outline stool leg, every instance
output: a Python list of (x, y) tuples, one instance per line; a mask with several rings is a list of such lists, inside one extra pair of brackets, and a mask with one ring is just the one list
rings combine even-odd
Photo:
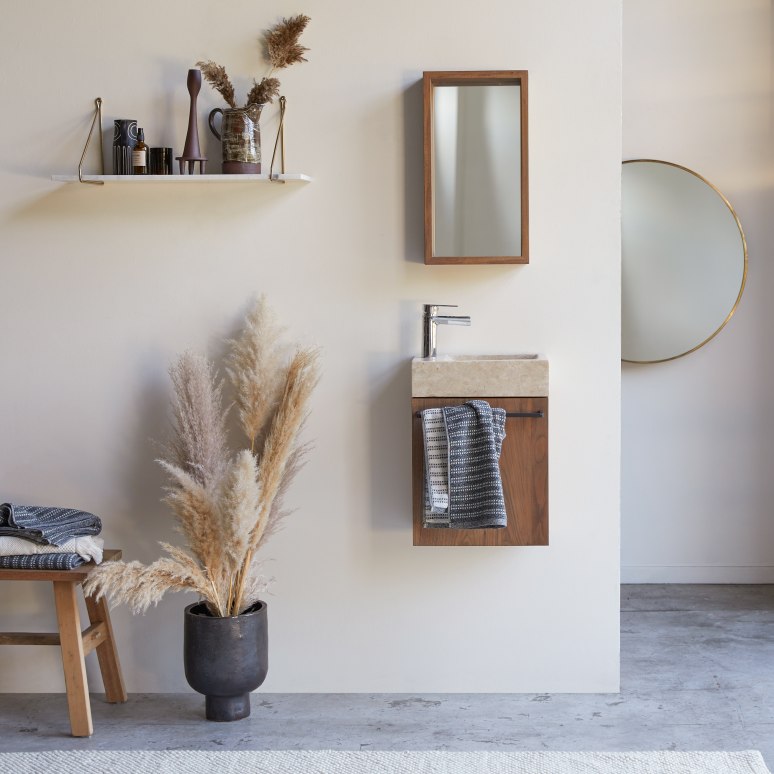
[(90, 736), (93, 731), (79, 615), (76, 593), (76, 583), (69, 581), (54, 581), (53, 585), (59, 629), (63, 664), (72, 734), (76, 737)]
[(97, 600), (93, 597), (86, 596), (85, 600), (89, 618), (91, 624), (105, 623), (106, 638), (96, 649), (107, 701), (111, 703), (126, 702), (127, 697), (117, 652), (107, 603), (104, 597)]

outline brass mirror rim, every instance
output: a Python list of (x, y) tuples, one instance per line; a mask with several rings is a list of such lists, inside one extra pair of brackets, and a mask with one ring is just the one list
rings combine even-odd
[(737, 214), (727, 197), (712, 183), (703, 176), (691, 169), (677, 163), (656, 159), (641, 158), (637, 159), (623, 160), (622, 165), (638, 163), (647, 163), (660, 164), (676, 168), (691, 174), (709, 186), (721, 199), (732, 214), (740, 235), (744, 254), (744, 264), (742, 280), (737, 297), (729, 313), (717, 329), (708, 337), (692, 348), (682, 353), (665, 358), (650, 360), (638, 360), (621, 357), (621, 362), (640, 364), (652, 364), (672, 361), (693, 353), (715, 338), (731, 319), (738, 308), (746, 283), (748, 268), (748, 249), (745, 234)]
[[(424, 261), (425, 265), (529, 264), (529, 258), (528, 107), (528, 70), (437, 70), (423, 72), (423, 107), (424, 201)], [(521, 169), (520, 192), (521, 241), (519, 255), (497, 256), (446, 256), (434, 254), (433, 194), (431, 190), (432, 164), (432, 113), (431, 98), (432, 88), (437, 85), (465, 85), (471, 83), (486, 85), (504, 85), (511, 84), (520, 86)]]

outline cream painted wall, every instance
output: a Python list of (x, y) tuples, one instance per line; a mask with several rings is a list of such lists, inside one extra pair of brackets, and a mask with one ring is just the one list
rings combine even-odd
[[(318, 447), (289, 498), (298, 510), (267, 550), (267, 571), (276, 577), (270, 604), (271, 666), (266, 691), (615, 691), (618, 685), (619, 449), (619, 324), (620, 0), (488, 2), (454, 7), (439, 0), (382, 3), (308, 0), (303, 7), (280, 0), (270, 7), (245, 1), (133, 3), (132, 17), (95, 0), (58, 4), (34, 0), (8, 8), (0, 34), (3, 68), (0, 101), (6, 108), (0, 152), (0, 226), (2, 237), (0, 488), (4, 499), (78, 505), (102, 515), (108, 544), (121, 546), (129, 559), (152, 560), (159, 540), (173, 537), (169, 515), (159, 503), (162, 484), (150, 440), (165, 430), (168, 402), (167, 366), (176, 353), (190, 347), (219, 357), (252, 292), (266, 292), (295, 335), (324, 347), (324, 373), (307, 431)], [(539, 350), (551, 357), (551, 547), (514, 549), (424, 549), (411, 547), (409, 361), (419, 350), (421, 302), (456, 303), (473, 318), (473, 328), (441, 330), (438, 344), (448, 353)], [(105, 126), (115, 117), (137, 117), (152, 144), (182, 145), (187, 114), (186, 69), (200, 57), (213, 57), (237, 75), (240, 92), (256, 69), (255, 36), (277, 16), (303, 10), (311, 14), (309, 63), (287, 71), (281, 80), (288, 99), (288, 167), (316, 177), (310, 186), (92, 187), (53, 184), (48, 175), (75, 170), (97, 94), (105, 99)], [(421, 162), (421, 71), (441, 69), (525, 68), (530, 70), (531, 265), (527, 267), (425, 267), (422, 263)], [(114, 622), (130, 691), (187, 691), (181, 664), (182, 608), (191, 598), (173, 594), (142, 618), (116, 609)], [(57, 652), (16, 650), (4, 654), (0, 691), (62, 690)], [(18, 583), (3, 589), (3, 627), (51, 626), (50, 590)], [(219, 103), (209, 89), (202, 90), (200, 115)], [(272, 110), (263, 124), (267, 138), (277, 127)]]
[(649, 366), (623, 365), (622, 430), (622, 578), (630, 582), (774, 582), (774, 478), (771, 467), (774, 456), (774, 354), (770, 345), (774, 319), (770, 289), (774, 283), (771, 255), (774, 238), (774, 168), (772, 120), (774, 93), (772, 78), (774, 12), (769, 0), (628, 0), (624, 5), (624, 158), (659, 158), (688, 166), (711, 180), (733, 203), (744, 228), (749, 247), (749, 276), (738, 312), (719, 336), (694, 354), (672, 362)]

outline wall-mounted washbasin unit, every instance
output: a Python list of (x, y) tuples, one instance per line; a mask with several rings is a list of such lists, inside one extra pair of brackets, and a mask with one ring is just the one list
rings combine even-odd
[[(548, 403), (549, 373), (547, 357), (535, 354), (442, 356), (434, 358), (414, 358), (412, 362), (413, 492), (413, 545), (452, 546), (475, 545), (548, 546)], [(430, 408), (462, 404), (473, 399), (480, 399), (507, 411), (506, 434), (500, 458), (500, 471), (507, 515), (507, 527), (498, 529), (454, 529), (423, 526), (425, 461), (421, 419), (417, 412)]]

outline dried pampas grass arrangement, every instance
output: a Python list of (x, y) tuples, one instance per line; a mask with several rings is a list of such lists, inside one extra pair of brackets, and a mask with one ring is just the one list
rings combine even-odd
[[(258, 82), (254, 80), (253, 85), (249, 91), (245, 105), (271, 103), (275, 97), (279, 96), (280, 82), (273, 74), (278, 70), (286, 68), (294, 64), (307, 61), (304, 55), (309, 49), (299, 44), (300, 37), (310, 21), (310, 17), (300, 14), (282, 20), (264, 33), (262, 41), (262, 52), (270, 67), (269, 72)], [(224, 67), (209, 60), (196, 62), (206, 80), (223, 98), (232, 109), (237, 107), (234, 89)]]
[(174, 390), (172, 438), (163, 447), (159, 462), (170, 478), (164, 502), (168, 505), (186, 542), (185, 549), (161, 543), (166, 555), (147, 566), (137, 562), (109, 562), (93, 570), (84, 586), (87, 595), (107, 596), (113, 604), (128, 603), (134, 612), (143, 612), (169, 591), (193, 591), (200, 596), (213, 616), (237, 616), (253, 605), (266, 586), (256, 554), (288, 514), (282, 503), (289, 486), (302, 466), (309, 446), (298, 441), (308, 412), (309, 400), (318, 380), (318, 351), (312, 347), (290, 350), (265, 299), (260, 298), (247, 315), (241, 335), (231, 342), (226, 371), (235, 391), (239, 420), (248, 447), (231, 454), (226, 443), (228, 410), (223, 408), (223, 384), (207, 358), (185, 352), (169, 370)]

